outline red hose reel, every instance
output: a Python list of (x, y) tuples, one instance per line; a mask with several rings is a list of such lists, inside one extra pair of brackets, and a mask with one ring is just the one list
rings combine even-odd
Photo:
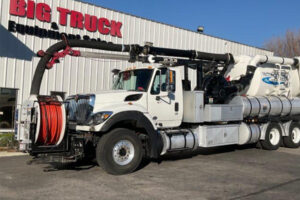
[(59, 98), (60, 97), (56, 97), (42, 96), (43, 97), (38, 97), (38, 103), (37, 110), (38, 108), (37, 116), (36, 143), (40, 145), (59, 145), (64, 137), (66, 120), (65, 111), (64, 105)]

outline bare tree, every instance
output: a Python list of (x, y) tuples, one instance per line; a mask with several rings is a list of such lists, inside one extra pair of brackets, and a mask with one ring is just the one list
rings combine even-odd
[(273, 51), (276, 56), (291, 57), (300, 56), (300, 31), (294, 31), (288, 30), (284, 36), (278, 37), (274, 37), (269, 40), (264, 44), (264, 48), (269, 49), (267, 50)]

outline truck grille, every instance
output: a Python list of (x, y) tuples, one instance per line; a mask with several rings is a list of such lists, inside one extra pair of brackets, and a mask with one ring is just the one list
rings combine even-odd
[(68, 120), (73, 122), (77, 122), (75, 123), (81, 125), (87, 124), (86, 123), (93, 110), (95, 100), (95, 96), (93, 95), (90, 95), (86, 96), (71, 96), (71, 97), (67, 99), (67, 104)]

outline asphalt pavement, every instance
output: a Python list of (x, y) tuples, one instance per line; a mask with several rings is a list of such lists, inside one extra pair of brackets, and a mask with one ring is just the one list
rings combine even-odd
[(118, 176), (108, 175), (99, 167), (93, 163), (85, 163), (56, 167), (39, 160), (32, 161), (29, 156), (0, 157), (0, 200), (17, 200), (22, 199), (27, 200), (68, 199), (72, 200), (83, 199), (93, 199), (97, 200), (108, 199), (116, 200), (121, 199), (145, 199), (149, 200), (172, 199), (261, 199), (265, 200), (270, 199), (274, 200), (279, 199), (300, 199), (300, 149), (293, 149), (281, 148), (276, 151), (267, 151), (251, 147), (245, 148), (225, 147), (199, 151), (197, 155), (189, 156), (178, 156), (174, 155), (166, 157), (158, 162), (150, 162), (133, 174)]

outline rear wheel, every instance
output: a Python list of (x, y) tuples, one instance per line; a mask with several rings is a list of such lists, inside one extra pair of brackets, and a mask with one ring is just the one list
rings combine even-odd
[(137, 169), (141, 162), (143, 154), (142, 144), (135, 132), (131, 130), (122, 128), (118, 128), (111, 131), (107, 134), (102, 137), (98, 143), (96, 151), (96, 158), (99, 165), (107, 172), (111, 174), (118, 175), (130, 173)]
[(268, 150), (276, 150), (280, 147), (282, 139), (282, 131), (280, 125), (276, 123), (270, 123), (267, 128), (266, 131), (265, 135), (265, 139), (261, 141), (262, 148)]
[(283, 137), (283, 142), (286, 147), (291, 148), (298, 148), (300, 145), (300, 123), (298, 122), (293, 122), (290, 124), (288, 136)]

